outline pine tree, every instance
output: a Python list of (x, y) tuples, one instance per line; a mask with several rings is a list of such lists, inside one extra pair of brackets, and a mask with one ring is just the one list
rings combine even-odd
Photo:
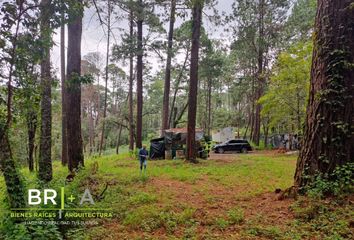
[(66, 92), (66, 105), (65, 107), (67, 123), (67, 133), (68, 155), (68, 167), (70, 171), (77, 170), (80, 166), (84, 166), (83, 145), (81, 133), (81, 46), (82, 24), (82, 17), (83, 13), (82, 10), (83, 4), (81, 0), (77, 0), (79, 8), (72, 9), (73, 15), (69, 16), (68, 33), (67, 67)]
[(191, 55), (190, 78), (189, 86), (188, 103), (188, 122), (187, 131), (188, 129), (187, 138), (187, 160), (194, 162), (196, 161), (196, 150), (195, 135), (196, 121), (197, 105), (198, 83), (198, 71), (199, 57), (200, 35), (202, 21), (202, 17), (203, 1), (199, 0), (193, 1), (192, 16), (192, 38)]
[(41, 7), (41, 16), (40, 20), (42, 46), (42, 57), (40, 65), (41, 71), (41, 132), (40, 137), (39, 164), (39, 179), (46, 181), (50, 181), (52, 178), (52, 170), (51, 147), (52, 142), (51, 139), (51, 123), (52, 119), (51, 106), (51, 70), (50, 57), (51, 35), (50, 23), (51, 11), (51, 0), (42, 0), (40, 5)]
[(302, 187), (310, 183), (313, 178), (316, 174), (330, 175), (336, 167), (348, 163), (352, 163), (354, 158), (354, 70), (353, 66), (354, 58), (354, 14), (353, 1), (349, 0), (340, 0), (336, 1), (324, 0), (319, 0), (315, 26), (315, 35), (311, 74), (310, 93), (305, 124), (304, 138), (297, 164), (295, 176), (295, 187)]

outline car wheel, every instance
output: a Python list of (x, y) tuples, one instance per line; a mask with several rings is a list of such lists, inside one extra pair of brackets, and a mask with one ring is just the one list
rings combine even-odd
[(225, 152), (223, 148), (219, 148), (218, 151), (219, 153), (223, 154)]
[(241, 153), (247, 153), (248, 152), (247, 148), (242, 148), (241, 151)]

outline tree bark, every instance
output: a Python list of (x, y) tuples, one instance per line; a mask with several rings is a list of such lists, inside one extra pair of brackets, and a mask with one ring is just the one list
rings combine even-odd
[[(97, 127), (97, 133), (99, 139), (99, 130), (98, 128), (101, 117), (101, 104), (100, 87), (100, 75), (98, 72), (97, 79), (97, 117), (95, 123), (95, 130)], [(97, 143), (97, 147), (95, 143), (95, 152), (99, 152), (99, 145), (100, 141), (98, 139)], [(95, 135), (96, 137), (96, 133), (95, 131)]]
[(51, 9), (51, 0), (41, 0), (41, 39), (44, 46), (42, 46), (42, 57), (40, 66), (41, 72), (41, 132), (40, 139), (39, 162), (39, 179), (47, 182), (52, 180), (52, 170), (51, 147), (51, 122), (52, 118), (51, 107), (51, 68), (50, 57), (51, 35), (50, 25)]
[(251, 123), (251, 115), (249, 112), (248, 117), (248, 123), (247, 123), (245, 132), (243, 136), (243, 139), (246, 139), (247, 137), (248, 130)]
[(196, 119), (197, 105), (198, 83), (198, 75), (199, 53), (200, 39), (200, 35), (202, 16), (202, 9), (203, 7), (201, 1), (195, 1), (192, 11), (192, 20), (193, 24), (192, 31), (192, 40), (191, 55), (190, 78), (188, 100), (189, 105), (188, 110), (188, 114), (187, 151), (186, 159), (189, 161), (194, 162), (196, 161), (196, 148), (195, 135)]
[(60, 48), (61, 68), (61, 83), (62, 113), (62, 152), (61, 156), (62, 164), (63, 166), (67, 165), (68, 161), (67, 143), (66, 124), (66, 114), (65, 105), (66, 107), (65, 100), (66, 99), (65, 92), (65, 24), (63, 23), (64, 19), (64, 12), (62, 12), (61, 15), (61, 20), (62, 22), (60, 30)]
[(267, 148), (268, 146), (268, 140), (269, 128), (268, 124), (269, 126), (269, 122), (267, 121), (269, 121), (267, 118), (266, 122), (263, 123), (264, 140), (264, 147)]
[(90, 155), (94, 152), (95, 146), (95, 134), (94, 117), (93, 118), (94, 107), (92, 106), (89, 107), (89, 112), (88, 116), (89, 120), (88, 119), (89, 131), (89, 151)]
[[(80, 81), (81, 67), (81, 46), (82, 24), (82, 18), (83, 12), (81, 12), (72, 17), (72, 21), (68, 25), (68, 39), (67, 62), (67, 72), (66, 87), (67, 85), (66, 94), (67, 95), (66, 102), (66, 107), (65, 107), (67, 119), (67, 132), (68, 154), (68, 167), (70, 171), (77, 170), (79, 166), (84, 166), (83, 145), (81, 133), (81, 85)], [(77, 1), (81, 5), (83, 1), (79, 0)]]
[(143, 2), (144, 1), (140, 0), (138, 1), (139, 7), (137, 26), (137, 112), (136, 141), (136, 148), (141, 148), (142, 146), (142, 121), (143, 99)]
[(175, 16), (176, 0), (171, 0), (171, 4), (170, 21), (169, 25), (168, 42), (167, 59), (166, 63), (165, 78), (164, 88), (163, 105), (162, 118), (162, 122), (161, 135), (165, 134), (164, 133), (164, 130), (169, 128), (169, 102), (170, 90), (171, 74), (171, 70), (172, 52), (174, 28)]
[(26, 119), (27, 124), (28, 140), (28, 164), (29, 170), (30, 172), (34, 171), (34, 156), (35, 138), (37, 126), (37, 115), (35, 111), (31, 110), (28, 111)]
[(121, 139), (121, 134), (123, 125), (121, 124), (119, 127), (119, 129), (117, 141), (116, 150), (116, 154), (119, 154), (119, 150)]
[[(208, 126), (207, 128), (208, 122), (207, 124), (208, 118), (208, 79), (207, 79), (203, 81), (203, 85), (202, 89), (206, 90), (204, 91), (203, 92), (205, 104), (204, 102), (204, 113), (201, 108), (198, 109), (201, 116), (203, 116), (201, 120), (200, 119), (200, 123), (202, 127), (202, 128), (206, 130), (206, 133), (205, 133), (207, 136)], [(198, 89), (200, 89), (200, 86), (198, 86)], [(197, 114), (198, 116), (198, 113)]]
[(173, 97), (171, 105), (171, 108), (169, 116), (169, 127), (174, 124), (175, 118), (174, 116), (173, 118), (173, 112), (175, 108), (175, 104), (177, 96), (178, 91), (179, 89), (179, 85), (183, 76), (183, 73), (185, 70), (189, 56), (189, 49), (187, 49), (186, 57), (185, 58), (184, 63), (181, 70), (180, 69), (179, 75), (176, 81), (174, 94)]
[[(129, 60), (129, 100), (128, 98), (129, 104), (129, 150), (132, 151), (134, 150), (134, 117), (133, 110), (134, 112), (133, 105), (133, 85), (134, 79), (133, 75), (134, 67), (134, 63), (133, 50), (131, 45)], [(133, 10), (130, 10), (129, 19), (130, 17), (130, 22), (129, 26), (130, 30), (130, 39), (133, 39), (134, 33), (134, 25)]]
[(2, 170), (4, 177), (7, 189), (10, 206), (13, 208), (20, 208), (25, 206), (25, 199), (23, 189), (23, 185), (21, 180), (19, 176), (19, 173), (16, 168), (14, 160), (12, 154), (9, 142), (8, 134), (6, 129), (0, 129), (0, 136), (1, 134), (0, 143), (0, 169)]
[(211, 109), (212, 101), (211, 103), (212, 89), (212, 80), (210, 79), (208, 79), (208, 85), (207, 83), (208, 89), (208, 93), (207, 97), (208, 101), (207, 105), (208, 109), (207, 124), (207, 135), (210, 136), (211, 136)]
[[(256, 93), (256, 99), (257, 101), (261, 98), (263, 94), (264, 81), (263, 70), (263, 57), (264, 49), (263, 45), (264, 37), (264, 0), (260, 0), (259, 5), (259, 18), (258, 29), (259, 33), (258, 46), (258, 64), (257, 79), (258, 81)], [(253, 130), (252, 140), (258, 147), (259, 145), (260, 140), (261, 118), (261, 105), (257, 102), (255, 108), (256, 108), (255, 112)]]
[(317, 173), (330, 174), (338, 166), (346, 163), (353, 162), (354, 156), (354, 70), (353, 66), (354, 58), (354, 9), (352, 0), (340, 0), (336, 1), (324, 0), (319, 0), (315, 26), (315, 34), (311, 76), (310, 94), (308, 103), (303, 142), (297, 164), (295, 176), (295, 187), (300, 188), (308, 184)]
[[(260, 124), (261, 120), (260, 117), (261, 107), (259, 103), (256, 103), (256, 109), (254, 114), (253, 125), (252, 137), (252, 141), (255, 145), (259, 146), (260, 138)], [(259, 99), (258, 96), (257, 98)]]
[(188, 105), (188, 101), (181, 110), (179, 114), (178, 115), (177, 117), (177, 107), (175, 108), (174, 115), (174, 119), (173, 126), (171, 127), (176, 128), (184, 114), (189, 104)]
[(250, 132), (249, 139), (253, 140), (252, 139), (254, 129), (254, 125), (255, 111), (256, 100), (255, 83), (255, 77), (252, 77), (251, 91), (252, 93), (252, 101), (250, 115), (249, 114), (250, 120)]
[(112, 1), (108, 0), (108, 11), (107, 30), (107, 37), (106, 54), (106, 58), (105, 77), (105, 96), (104, 103), (103, 118), (101, 136), (99, 154), (99, 156), (101, 156), (104, 144), (105, 136), (105, 124), (107, 112), (107, 108), (108, 88), (108, 76), (109, 56), (109, 47), (110, 43), (111, 25), (110, 21), (111, 9), (111, 2)]
[[(9, 76), (7, 84), (7, 91), (6, 114), (6, 119), (0, 119), (1, 122), (0, 127), (0, 169), (2, 172), (4, 177), (10, 205), (13, 208), (20, 208), (25, 206), (25, 199), (23, 185), (20, 175), (16, 168), (14, 159), (13, 159), (8, 135), (12, 122), (12, 111), (13, 91), (12, 80), (14, 67), (16, 60), (16, 56), (17, 42), (19, 31), (20, 23), (20, 19), (18, 19), (16, 24), (16, 28), (12, 45), (10, 64), (9, 71)], [(23, 2), (20, 2), (18, 9), (18, 14), (23, 14)]]

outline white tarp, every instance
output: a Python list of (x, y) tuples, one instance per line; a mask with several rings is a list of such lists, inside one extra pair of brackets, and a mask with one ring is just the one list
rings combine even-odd
[(235, 130), (231, 127), (227, 127), (217, 132), (212, 134), (212, 139), (214, 142), (221, 143), (226, 141), (231, 140), (235, 138), (234, 131)]

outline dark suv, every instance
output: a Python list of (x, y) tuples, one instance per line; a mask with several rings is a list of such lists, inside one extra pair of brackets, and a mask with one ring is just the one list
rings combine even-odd
[(248, 151), (252, 151), (252, 147), (251, 146), (247, 140), (242, 140), (230, 140), (224, 143), (215, 145), (213, 148), (214, 152), (217, 153), (223, 153), (227, 151), (237, 151), (243, 153), (247, 153)]

